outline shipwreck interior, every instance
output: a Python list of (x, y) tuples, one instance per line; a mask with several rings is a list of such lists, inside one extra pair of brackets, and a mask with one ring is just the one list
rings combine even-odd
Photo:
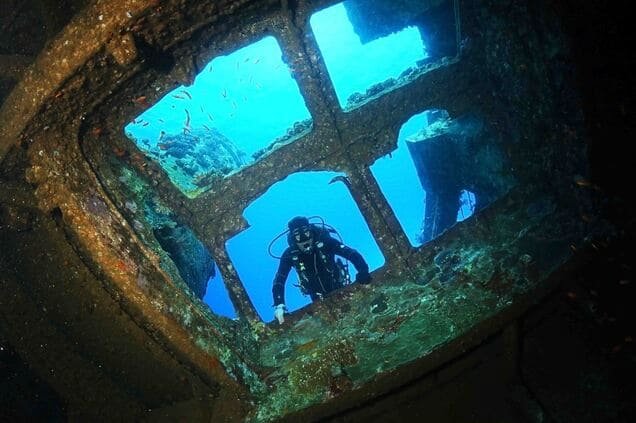
[[(403, 0), (96, 0), (11, 0), (0, 14), (0, 324), (1, 421), (245, 421), (619, 422), (634, 419), (636, 358), (633, 340), (633, 223), (627, 194), (634, 161), (622, 142), (633, 136), (625, 54), (629, 48), (622, 5), (575, 1)], [(343, 193), (329, 205), (332, 213), (354, 217), (364, 234), (363, 251), (370, 259), (371, 285), (352, 283), (317, 302), (290, 302), (285, 323), (274, 322), (270, 303), (273, 269), (257, 266), (254, 249), (267, 254), (267, 242), (248, 239), (240, 249), (236, 240), (258, 226), (250, 209), (275, 188), (290, 202), (311, 203), (287, 185), (299, 178)], [(346, 18), (354, 38), (370, 55), (351, 50), (335, 30), (335, 12)], [(415, 48), (396, 41), (391, 58), (377, 55), (380, 43), (408, 30)], [(272, 227), (264, 239), (279, 233), (290, 210), (260, 217)], [(396, 74), (369, 79), (373, 72), (405, 60)], [(208, 301), (212, 277), (223, 299), (223, 304)], [(337, 67), (335, 49), (351, 62)]]

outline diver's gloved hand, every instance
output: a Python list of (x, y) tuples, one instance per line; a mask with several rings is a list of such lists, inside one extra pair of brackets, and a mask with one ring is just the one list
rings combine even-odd
[(286, 309), (285, 305), (283, 304), (279, 304), (274, 307), (274, 316), (278, 321), (281, 325), (284, 321), (284, 313)]
[(370, 273), (362, 271), (364, 272), (358, 272), (356, 276), (355, 282), (361, 284), (369, 284), (371, 281)]

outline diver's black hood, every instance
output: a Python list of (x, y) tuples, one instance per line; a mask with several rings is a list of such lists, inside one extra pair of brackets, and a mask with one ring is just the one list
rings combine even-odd
[(293, 218), (288, 222), (288, 228), (291, 233), (295, 230), (309, 225), (309, 221), (306, 217), (302, 216), (298, 216)]

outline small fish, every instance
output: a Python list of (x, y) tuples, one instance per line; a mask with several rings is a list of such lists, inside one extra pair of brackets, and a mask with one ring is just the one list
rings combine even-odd
[(200, 108), (201, 112), (204, 113), (205, 113), (205, 111), (203, 107), (203, 105), (201, 105)]
[(260, 58), (258, 58), (252, 63), (256, 64), (260, 62)]
[(213, 116), (209, 113), (207, 113), (207, 115), (210, 121), (213, 121), (214, 120)]
[(209, 67), (209, 72), (212, 72), (213, 70), (213, 68), (211, 64)]
[(257, 82), (255, 82), (255, 85), (256, 89), (261, 89), (261, 85)]
[(147, 121), (142, 124), (143, 128), (144, 127), (149, 125), (149, 122)]
[(161, 130), (163, 131), (160, 131), (160, 134), (158, 140), (161, 141), (165, 135), (166, 134), (165, 131)]
[(203, 124), (203, 126), (202, 124), (203, 128), (209, 131), (211, 131), (211, 130), (207, 125)]
[(249, 57), (248, 57), (244, 59), (244, 63), (248, 62), (250, 59)]
[(163, 119), (159, 119), (157, 120), (161, 123), (164, 123), (164, 120)]
[(190, 99), (192, 99), (192, 97), (190, 93), (185, 90), (181, 90), (180, 92), (187, 96)]
[(227, 98), (227, 90), (225, 89), (224, 88), (221, 92), (221, 94), (223, 98)]
[(185, 99), (185, 97), (177, 94), (171, 96), (178, 99)]
[(233, 100), (232, 99), (231, 105), (233, 109), (237, 109), (237, 105), (235, 101)]
[(188, 110), (186, 109), (184, 109), (186, 114), (186, 120), (184, 122), (184, 126), (185, 128), (189, 128), (190, 126), (190, 114)]

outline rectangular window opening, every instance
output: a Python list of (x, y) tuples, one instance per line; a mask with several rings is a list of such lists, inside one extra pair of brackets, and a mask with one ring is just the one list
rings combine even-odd
[(224, 56), (215, 57), (197, 76), (190, 87), (181, 86), (169, 92), (154, 105), (138, 116), (125, 127), (125, 133), (143, 152), (162, 166), (170, 179), (186, 196), (194, 198), (220, 180), (254, 163), (268, 154), (308, 133), (312, 128), (312, 119), (290, 70), (282, 58), (282, 53), (276, 38), (268, 35), (258, 41)]
[(338, 98), (341, 108), (346, 111), (354, 109), (374, 98), (411, 81), (437, 63), (457, 55), (457, 33), (454, 0), (442, 0), (433, 2), (381, 0), (371, 2), (363, 0), (347, 0), (314, 13), (310, 19), (310, 24)]

